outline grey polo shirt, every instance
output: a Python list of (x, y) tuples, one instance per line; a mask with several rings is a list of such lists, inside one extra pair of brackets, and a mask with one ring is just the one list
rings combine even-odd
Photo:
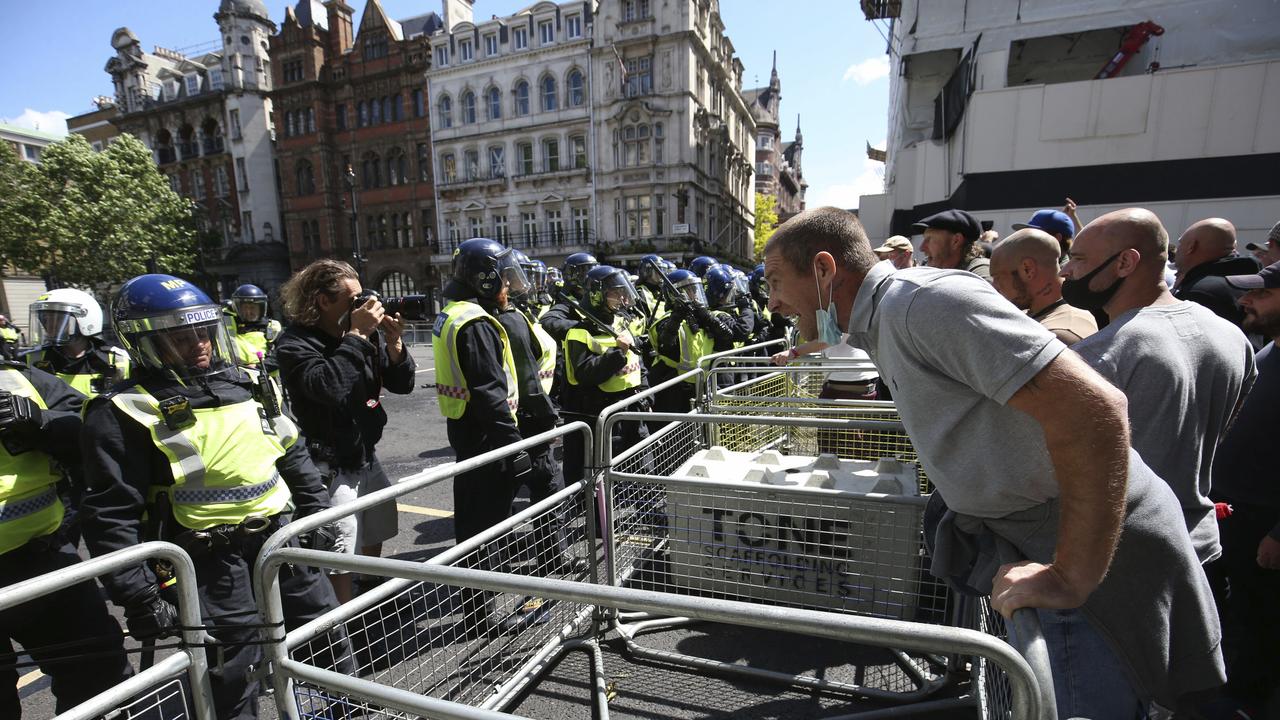
[(1059, 496), (1058, 486), (1040, 425), (1030, 416), (1005, 404), (1016, 392), (1067, 347), (1049, 331), (1002, 298), (989, 283), (966, 271), (918, 268), (897, 271), (885, 260), (872, 268), (857, 295), (849, 323), (849, 343), (868, 352), (890, 386), (903, 423), (932, 482), (955, 513), (995, 519), (1038, 505)]

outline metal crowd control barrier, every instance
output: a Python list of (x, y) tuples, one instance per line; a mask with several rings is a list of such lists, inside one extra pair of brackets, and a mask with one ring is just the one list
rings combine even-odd
[[(573, 648), (569, 641), (591, 623), (594, 607), (570, 601), (538, 604), (542, 597), (477, 592), (473, 586), (455, 583), (434, 585), (414, 574), (372, 572), (384, 568), (459, 566), (503, 571), (542, 578), (597, 578), (595, 513), (585, 513), (584, 484), (575, 484), (423, 563), (402, 562), (384, 567), (370, 558), (356, 558), (357, 570), (393, 578), (313, 621), (286, 634), (280, 625), (267, 631), (274, 642), (266, 647), (278, 711), (285, 718), (389, 712), (395, 717), (485, 718), (501, 716), (492, 710), (510, 701), (559, 651)], [(286, 525), (265, 542), (256, 566), (258, 602), (268, 623), (281, 623), (285, 614), (277, 582), (282, 564), (294, 561), (289, 542), (319, 526), (573, 433), (585, 433), (584, 464), (592, 447), (590, 427), (577, 421), (486, 454), (412, 475), (394, 486)], [(337, 651), (332, 642), (348, 637), (354, 649), (356, 671), (349, 676), (322, 666)], [(345, 555), (320, 553), (307, 559), (322, 559), (321, 566), (350, 569)], [(586, 572), (566, 561), (572, 556), (587, 560)], [(512, 621), (506, 630), (500, 621)]]
[[(213, 720), (215, 716), (210, 691), (206, 653), (201, 645), (208, 635), (199, 629), (182, 630), (182, 646), (122, 683), (57, 716), (57, 720), (87, 720), (109, 716), (182, 720), (193, 717), (197, 720)], [(0, 589), (0, 612), (36, 600), (65, 588), (150, 559), (164, 560), (172, 564), (177, 578), (178, 610), (181, 623), (188, 628), (199, 628), (202, 622), (196, 587), (195, 571), (190, 556), (175, 545), (163, 542), (148, 542), (79, 563), (72, 566)]]
[[(693, 595), (718, 600), (749, 602), (908, 622), (916, 627), (956, 633), (967, 627), (1001, 637), (1005, 628), (985, 602), (957, 603), (944, 584), (929, 574), (923, 548), (922, 519), (925, 497), (801, 492), (778, 485), (729, 484), (675, 475), (699, 451), (724, 440), (723, 426), (763, 426), (778, 435), (772, 446), (787, 454), (816, 455), (822, 432), (880, 432), (893, 422), (869, 420), (715, 414), (667, 414), (620, 412), (604, 417), (599, 436), (607, 437), (616, 423), (643, 420), (668, 423), (650, 437), (613, 458), (603, 444), (607, 580), (616, 585)], [(738, 665), (645, 647), (635, 639), (641, 634), (686, 625), (688, 619), (627, 614), (612, 619), (634, 656), (873, 699), (930, 706), (936, 696), (953, 684), (965, 661), (941, 656), (942, 647), (911, 655), (899, 649), (860, 668), (851, 682)], [(1019, 611), (1017, 637), (1036, 672), (1031, 685), (1048, 699), (1043, 717), (1051, 716), (1052, 683), (1046, 650), (1032, 611)], [(988, 717), (999, 717), (1010, 700), (1007, 676), (977, 657), (973, 674), (983, 688), (968, 699)]]

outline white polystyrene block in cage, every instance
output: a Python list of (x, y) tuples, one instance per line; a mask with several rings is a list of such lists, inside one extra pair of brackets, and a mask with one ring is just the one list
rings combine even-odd
[(701, 479), (698, 485), (675, 484), (666, 491), (666, 523), (669, 535), (668, 556), (673, 583), (687, 590), (717, 596), (913, 620), (922, 591), (920, 504), (886, 496), (918, 496), (917, 465), (890, 458), (878, 461), (843, 460), (833, 455), (813, 456), (785, 455), (775, 451), (748, 453), (714, 447), (694, 454), (672, 476)]

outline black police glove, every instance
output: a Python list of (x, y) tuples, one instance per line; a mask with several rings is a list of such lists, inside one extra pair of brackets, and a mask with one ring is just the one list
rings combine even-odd
[(126, 624), (132, 637), (138, 640), (162, 638), (177, 634), (176, 629), (180, 624), (177, 608), (160, 597), (159, 587), (153, 586), (129, 603), (125, 608)]
[(339, 535), (336, 522), (322, 525), (309, 532), (302, 535), (298, 538), (299, 546), (303, 548), (327, 552), (336, 548)]
[(19, 429), (39, 429), (42, 425), (42, 412), (38, 405), (25, 396), (15, 395), (7, 391), (0, 391), (0, 430)]
[(739, 309), (745, 311), (751, 307), (751, 301), (749, 297), (745, 296), (741, 296), (736, 299), (736, 304)]

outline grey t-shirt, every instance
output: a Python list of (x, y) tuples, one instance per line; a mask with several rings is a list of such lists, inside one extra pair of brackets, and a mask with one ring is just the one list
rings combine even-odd
[(856, 299), (850, 323), (849, 343), (867, 350), (890, 387), (904, 425), (932, 482), (955, 512), (985, 518), (997, 518), (1035, 506), (1058, 496), (1057, 482), (1040, 425), (1028, 415), (1005, 405), (1011, 396), (1066, 348), (1051, 332), (1003, 299), (989, 283), (966, 271), (914, 268), (893, 272), (892, 266), (882, 261), (867, 275)]
[(1135, 309), (1119, 315), (1106, 328), (1074, 345), (1073, 349), (1128, 397), (1132, 445), (1148, 466), (1171, 486), (1182, 507), (1186, 524), (1201, 563), (1221, 555), (1214, 504), (1207, 498), (1211, 487), (1211, 469), (1216, 449), (1256, 375), (1253, 349), (1239, 328), (1195, 302), (1181, 301), (1172, 304)]

